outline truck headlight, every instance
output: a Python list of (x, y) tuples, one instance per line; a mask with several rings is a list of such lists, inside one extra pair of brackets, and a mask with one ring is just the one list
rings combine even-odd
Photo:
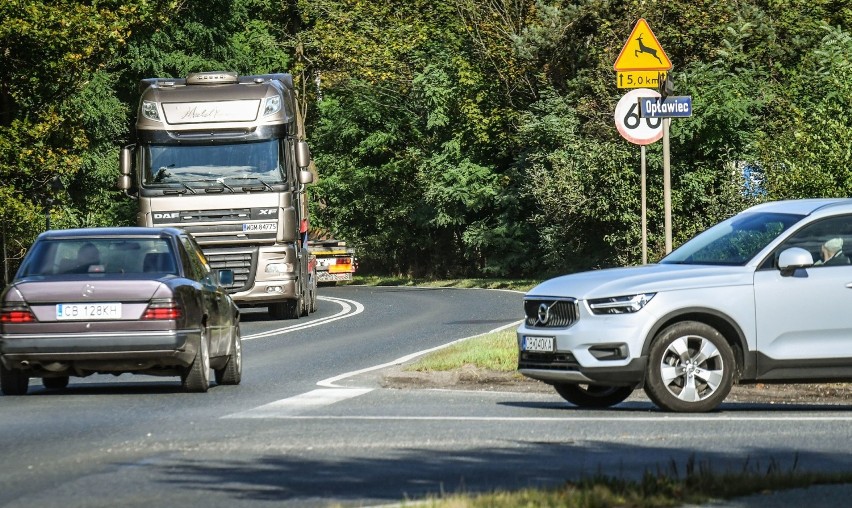
[(265, 268), (265, 273), (270, 274), (281, 275), (295, 272), (295, 263), (268, 263)]
[(158, 110), (157, 103), (152, 101), (143, 101), (141, 108), (142, 115), (146, 118), (150, 120), (157, 121), (161, 121)]
[(281, 108), (281, 98), (278, 96), (274, 96), (266, 98), (265, 102), (263, 115), (264, 117), (278, 112)]
[(588, 300), (591, 311), (595, 314), (615, 314), (634, 313), (642, 309), (655, 295), (655, 293), (646, 293), (633, 295)]

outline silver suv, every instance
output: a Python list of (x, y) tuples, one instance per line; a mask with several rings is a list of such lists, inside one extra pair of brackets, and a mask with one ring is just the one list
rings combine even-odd
[(641, 386), (652, 401), (666, 411), (701, 412), (718, 408), (735, 383), (842, 381), (852, 380), (852, 266), (842, 247), (852, 248), (852, 199), (811, 199), (767, 203), (750, 208), (696, 236), (656, 264), (583, 272), (551, 279), (532, 289), (524, 298), (525, 320), (518, 330), (519, 370), (523, 375), (551, 384), (564, 399), (581, 407), (608, 407), (621, 402)]

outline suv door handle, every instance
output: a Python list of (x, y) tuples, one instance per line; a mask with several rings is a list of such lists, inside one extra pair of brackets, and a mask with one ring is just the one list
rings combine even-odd
[(852, 289), (852, 282), (848, 283), (847, 283), (845, 287), (851, 289)]

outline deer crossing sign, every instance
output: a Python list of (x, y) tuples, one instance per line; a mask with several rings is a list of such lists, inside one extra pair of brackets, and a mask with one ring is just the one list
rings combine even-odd
[[(647, 71), (666, 71), (671, 70), (672, 64), (644, 18), (640, 18), (637, 22), (622, 49), (614, 65), (614, 70), (620, 73), (636, 73), (642, 77)], [(646, 82), (643, 86), (650, 84)]]

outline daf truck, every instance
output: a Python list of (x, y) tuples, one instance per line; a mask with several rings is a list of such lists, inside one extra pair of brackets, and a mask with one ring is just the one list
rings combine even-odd
[(297, 318), (316, 310), (316, 262), (308, 248), (308, 215), (306, 185), (312, 183), (311, 158), (291, 74), (277, 74), (242, 76), (231, 72), (198, 72), (183, 78), (150, 78), (139, 81), (140, 96), (133, 143), (121, 149), (119, 187), (138, 202), (137, 225), (151, 227), (180, 227), (194, 236), (213, 270), (232, 269), (235, 281), (226, 287), (240, 307), (265, 306), (274, 319)]

